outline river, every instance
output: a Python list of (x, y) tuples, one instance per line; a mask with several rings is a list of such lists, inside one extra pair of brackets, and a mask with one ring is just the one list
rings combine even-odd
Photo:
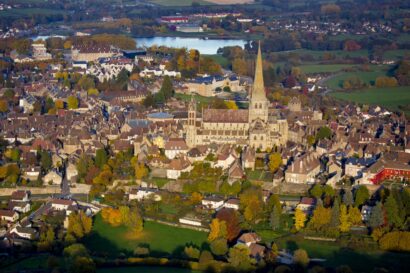
[(223, 47), (230, 46), (239, 46), (243, 48), (247, 41), (242, 39), (209, 39), (197, 38), (175, 37), (153, 37), (149, 38), (135, 38), (138, 47), (143, 46), (149, 47), (153, 45), (161, 46), (165, 46), (179, 48), (185, 47), (188, 49), (196, 49), (202, 54), (216, 54), (218, 49)]
[[(247, 42), (246, 40), (242, 39), (205, 39), (197, 37), (192, 38), (182, 37), (159, 37), (155, 37), (145, 38), (135, 38), (137, 43), (137, 47), (143, 47), (141, 46), (149, 47), (153, 45), (162, 46), (166, 46), (170, 47), (179, 48), (185, 47), (188, 49), (196, 49), (202, 54), (216, 54), (218, 49), (223, 47), (230, 46), (239, 46), (243, 48)], [(31, 37), (31, 39), (36, 40), (40, 39), (45, 40), (50, 37), (56, 37), (65, 38), (65, 36), (55, 35), (45, 36), (47, 35), (40, 35), (38, 36)]]

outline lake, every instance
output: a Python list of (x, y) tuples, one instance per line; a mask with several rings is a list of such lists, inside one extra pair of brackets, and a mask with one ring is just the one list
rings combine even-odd
[(170, 47), (179, 48), (185, 47), (188, 49), (196, 49), (202, 54), (216, 54), (218, 49), (219, 48), (229, 46), (239, 46), (243, 48), (247, 41), (242, 39), (208, 39), (196, 38), (174, 37), (152, 37), (150, 38), (136, 38), (137, 47), (144, 46), (149, 47), (153, 45)]
[[(170, 47), (179, 48), (185, 47), (188, 49), (196, 49), (202, 54), (216, 54), (218, 49), (223, 47), (230, 46), (239, 46), (243, 48), (247, 42), (247, 40), (241, 39), (205, 39), (201, 38), (171, 37), (152, 37), (148, 38), (135, 38), (137, 43), (137, 47), (143, 47), (141, 46), (149, 47), (153, 45)], [(45, 40), (50, 37), (56, 37), (65, 38), (65, 36), (55, 35), (45, 36), (47, 35), (32, 36), (31, 39), (36, 40), (40, 39)]]

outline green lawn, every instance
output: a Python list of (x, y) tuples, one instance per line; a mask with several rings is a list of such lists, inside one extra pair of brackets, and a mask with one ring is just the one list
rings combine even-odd
[(338, 243), (332, 242), (326, 242), (307, 240), (301, 238), (291, 237), (283, 237), (274, 241), (279, 245), (280, 249), (285, 248), (291, 250), (293, 250), (301, 248), (306, 250), (311, 258), (321, 258), (326, 259), (325, 266), (329, 266), (336, 267), (342, 265), (348, 265), (352, 268), (353, 272), (372, 272), (375, 267), (382, 267), (387, 269), (391, 272), (409, 272), (410, 268), (410, 264), (402, 261), (408, 260), (410, 258), (410, 254), (406, 253), (400, 253), (377, 251), (368, 251), (348, 249), (341, 248)]
[(394, 60), (401, 59), (406, 56), (409, 57), (410, 57), (410, 51), (408, 50), (402, 49), (400, 50), (389, 50), (384, 53), (383, 57), (386, 59), (392, 59)]
[(344, 69), (353, 67), (356, 65), (346, 64), (330, 64), (326, 65), (322, 64), (305, 64), (307, 65), (303, 65), (299, 66), (299, 67), (303, 73), (307, 74), (314, 73), (318, 73), (329, 72), (333, 73), (341, 71)]
[(360, 71), (356, 72), (348, 72), (337, 75), (327, 80), (325, 83), (328, 87), (334, 90), (342, 89), (344, 81), (349, 78), (356, 77), (360, 78), (361, 80), (369, 85), (373, 85), (377, 77), (382, 76), (386, 76), (388, 71), (379, 69), (369, 72)]
[(229, 60), (221, 55), (217, 54), (212, 54), (214, 55), (204, 55), (209, 57), (211, 58), (220, 65), (225, 68), (227, 68), (229, 64)]
[(145, 182), (153, 183), (159, 187), (160, 188), (161, 188), (170, 181), (166, 178), (153, 177), (145, 180), (147, 181)]
[[(206, 97), (195, 94), (193, 96), (197, 103), (199, 102), (202, 103), (208, 103), (213, 99), (210, 97)], [(185, 94), (178, 94), (180, 93), (173, 95), (178, 99), (185, 101), (190, 101), (191, 99), (191, 95)]]
[(339, 99), (360, 103), (375, 105), (380, 105), (388, 108), (394, 110), (398, 110), (399, 105), (410, 105), (410, 86), (402, 86), (404, 87), (386, 88), (371, 88), (363, 90), (354, 91), (348, 92), (334, 92), (328, 93), (333, 97)]
[(199, 247), (206, 242), (207, 237), (207, 233), (193, 230), (169, 226), (150, 221), (144, 222), (144, 231), (136, 238), (129, 234), (128, 228), (123, 226), (117, 227), (113, 227), (103, 221), (99, 213), (95, 218), (92, 234), (83, 241), (92, 252), (100, 254), (106, 254), (112, 256), (116, 256), (120, 253), (131, 255), (136, 247), (140, 245), (150, 246), (151, 256), (162, 256), (173, 255), (178, 256), (182, 252), (185, 245), (189, 244), (193, 244)]
[[(40, 256), (35, 256), (27, 258), (13, 264), (9, 263), (0, 264), (0, 268), (2, 268), (1, 272), (19, 272), (23, 270), (28, 270), (45, 269), (47, 266), (47, 262), (48, 256), (46, 255), (38, 255)], [(5, 264), (10, 264), (8, 265)]]

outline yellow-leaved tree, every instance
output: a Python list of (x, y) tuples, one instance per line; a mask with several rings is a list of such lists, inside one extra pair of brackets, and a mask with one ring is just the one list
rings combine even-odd
[(306, 214), (301, 210), (296, 208), (294, 217), (295, 223), (295, 229), (298, 231), (304, 228), (306, 220)]

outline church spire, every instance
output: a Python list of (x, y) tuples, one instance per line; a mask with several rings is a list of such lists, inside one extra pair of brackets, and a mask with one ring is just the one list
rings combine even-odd
[(263, 67), (261, 50), (260, 41), (259, 41), (257, 57), (256, 62), (255, 73), (254, 82), (253, 86), (252, 97), (265, 98), (266, 98), (264, 85), (263, 72)]

